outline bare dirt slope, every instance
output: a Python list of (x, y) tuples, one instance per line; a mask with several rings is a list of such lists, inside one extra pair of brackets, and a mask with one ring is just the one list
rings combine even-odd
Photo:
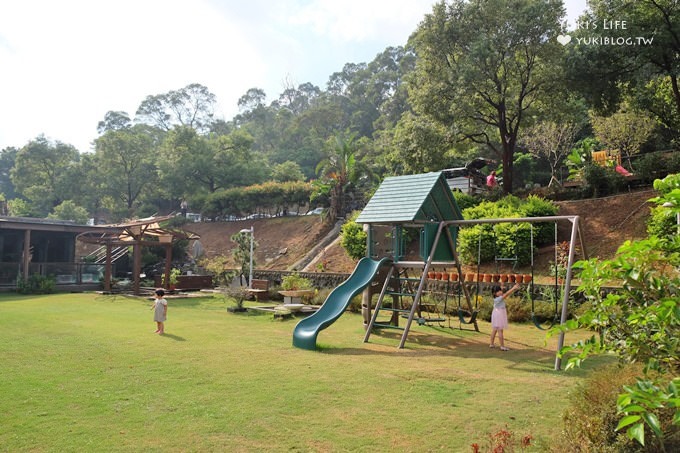
[[(257, 268), (288, 270), (320, 241), (332, 227), (323, 223), (319, 215), (232, 222), (196, 223), (187, 226), (186, 229), (199, 234), (207, 256), (225, 255), (230, 257), (233, 246), (230, 237), (242, 229), (254, 228), (256, 241), (259, 245), (255, 254)], [(651, 204), (646, 201), (656, 195), (654, 191), (648, 190), (602, 198), (560, 202), (560, 215), (580, 215), (586, 249), (589, 255), (610, 258), (624, 241), (638, 239), (646, 236), (646, 222)], [(334, 245), (326, 250), (318, 262), (329, 272), (351, 272), (356, 263), (347, 256), (339, 245)], [(568, 240), (569, 228), (568, 224), (560, 224), (560, 240)]]

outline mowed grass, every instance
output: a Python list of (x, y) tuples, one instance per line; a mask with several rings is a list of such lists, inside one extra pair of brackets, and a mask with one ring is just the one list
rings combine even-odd
[(553, 372), (555, 342), (545, 344), (545, 333), (532, 326), (514, 325), (506, 333), (511, 352), (488, 349), (489, 324), (481, 323), (481, 333), (414, 325), (405, 349), (397, 350), (400, 331), (377, 333), (364, 345), (361, 316), (347, 313), (319, 335), (320, 352), (292, 348), (292, 334), (296, 320), (279, 321), (266, 314), (228, 314), (224, 300), (217, 298), (170, 300), (166, 336), (155, 335), (149, 300), (86, 294), (35, 296), (0, 295), (0, 451), (469, 451), (473, 441), (484, 446), (490, 434), (507, 427), (518, 437), (533, 435), (536, 452), (547, 448), (561, 428), (561, 413), (567, 403), (569, 392), (589, 371)]

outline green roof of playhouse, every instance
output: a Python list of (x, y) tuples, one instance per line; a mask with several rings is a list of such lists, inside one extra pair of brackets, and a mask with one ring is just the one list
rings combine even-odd
[(432, 172), (430, 173), (390, 177), (385, 179), (356, 220), (357, 223), (389, 224), (419, 221), (424, 222), (431, 221), (462, 220), (462, 214), (444, 177), (442, 172)]

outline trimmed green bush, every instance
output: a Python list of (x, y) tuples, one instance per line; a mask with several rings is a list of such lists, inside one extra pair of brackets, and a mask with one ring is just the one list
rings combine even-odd
[(342, 227), (341, 230), (341, 245), (349, 256), (353, 259), (358, 260), (366, 256), (367, 236), (363, 229), (363, 226), (355, 221), (360, 213), (359, 211), (355, 211), (350, 216)]
[(17, 283), (17, 292), (23, 294), (50, 294), (54, 292), (56, 283), (54, 277), (48, 276), (44, 276), (37, 274), (32, 274), (27, 280), (19, 279)]

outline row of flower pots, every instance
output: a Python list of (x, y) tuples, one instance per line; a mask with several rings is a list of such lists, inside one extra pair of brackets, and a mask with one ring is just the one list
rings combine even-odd
[(486, 273), (482, 274), (472, 273), (459, 274), (454, 272), (435, 272), (432, 271), (428, 272), (428, 279), (447, 281), (483, 282), (490, 283), (494, 282), (509, 283), (530, 283), (533, 277), (529, 274), (490, 274)]

